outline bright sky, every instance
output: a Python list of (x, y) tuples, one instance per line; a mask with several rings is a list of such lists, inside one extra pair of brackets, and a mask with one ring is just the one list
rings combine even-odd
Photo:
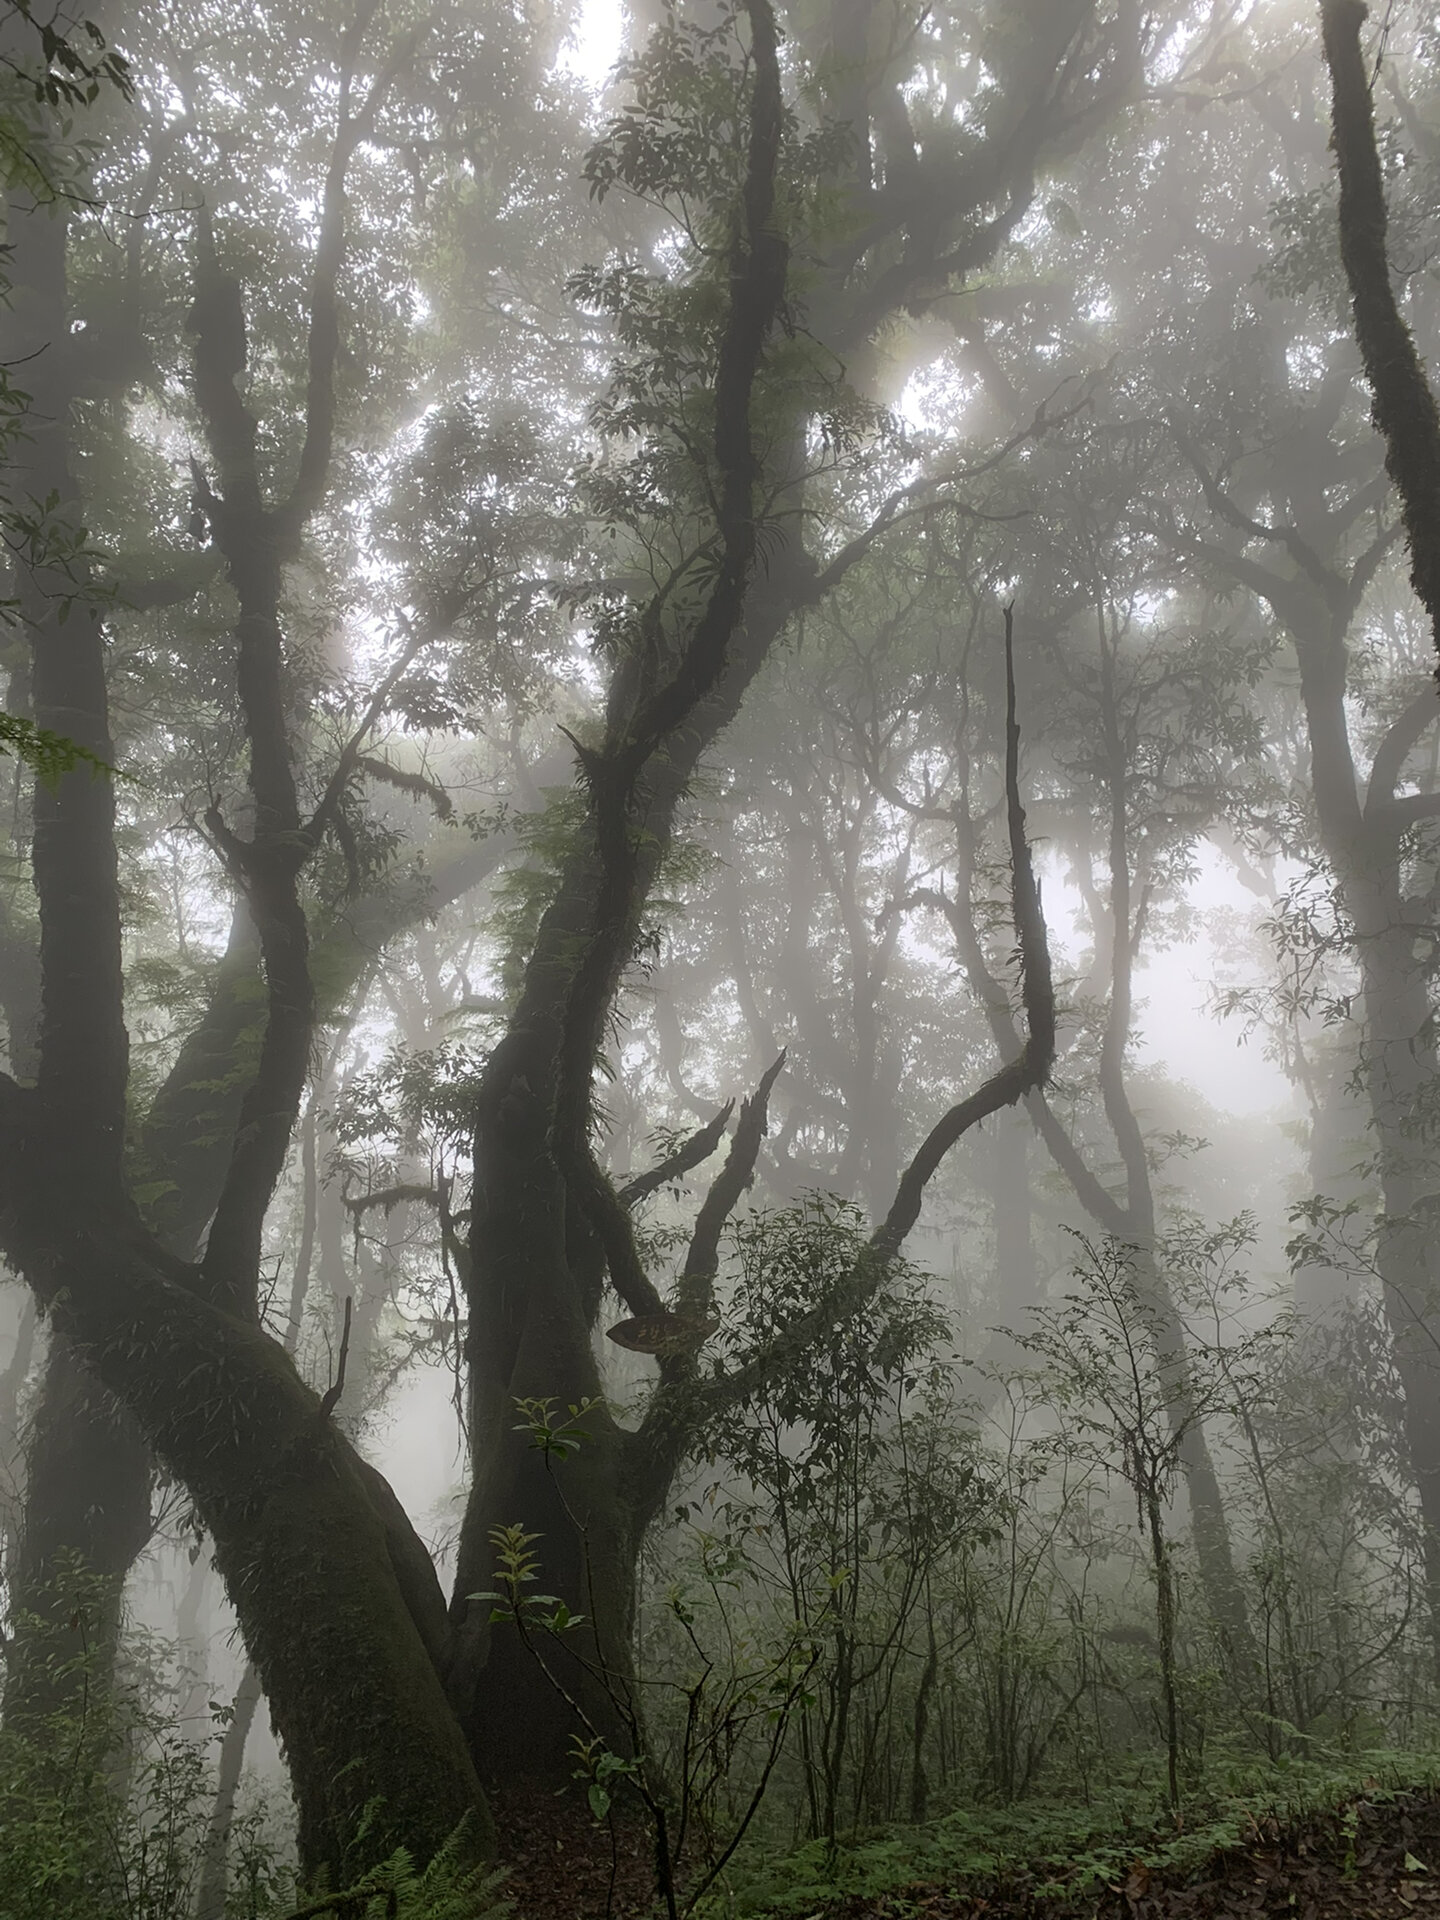
[(624, 11), (618, 0), (580, 0), (571, 37), (560, 57), (559, 66), (598, 93), (623, 49), (624, 35)]
[[(1173, 1078), (1189, 1084), (1216, 1108), (1242, 1117), (1293, 1108), (1294, 1094), (1278, 1065), (1264, 1057), (1262, 1044), (1256, 1037), (1245, 1043), (1239, 1020), (1219, 1021), (1206, 1010), (1211, 988), (1221, 976), (1226, 955), (1203, 926), (1192, 941), (1154, 955), (1137, 973), (1136, 992), (1145, 1003), (1138, 1020), (1138, 1056), (1142, 1061), (1163, 1060)], [(1200, 905), (1253, 905), (1238, 886), (1226, 889), (1222, 872), (1203, 880), (1197, 894)]]

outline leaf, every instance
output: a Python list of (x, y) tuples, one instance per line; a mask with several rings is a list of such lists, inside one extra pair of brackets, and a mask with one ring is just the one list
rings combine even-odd
[(1428, 1867), (1414, 1855), (1408, 1851), (1404, 1855), (1403, 1865), (1404, 1871), (1411, 1873), (1428, 1873)]
[(0, 711), (0, 753), (12, 753), (24, 763), (46, 787), (53, 788), (62, 776), (81, 766), (88, 766), (94, 775), (112, 775), (115, 770), (104, 760), (65, 737), (36, 725), (30, 720)]

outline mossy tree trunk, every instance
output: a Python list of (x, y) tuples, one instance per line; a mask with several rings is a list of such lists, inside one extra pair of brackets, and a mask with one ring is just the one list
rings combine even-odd
[[(483, 1798), (442, 1684), (445, 1607), (432, 1567), (403, 1553), (371, 1470), (358, 1461), (275, 1341), (203, 1301), (128, 1212), (91, 1210), (67, 1231), (56, 1224), (74, 1190), (71, 1169), (36, 1144), (25, 1090), (7, 1092), (4, 1140), (12, 1173), (0, 1202), (3, 1244), (93, 1375), (126, 1404), (162, 1464), (186, 1486), (215, 1542), (215, 1555), (291, 1767), (305, 1862), (346, 1872), (403, 1844), (422, 1853), (436, 1848), (466, 1815), (478, 1849), (490, 1839)], [(372, 1803), (377, 1815), (358, 1851), (355, 1838)]]
[[(355, 119), (342, 128), (323, 211), (306, 445), (297, 490), (275, 510), (254, 507), (253, 426), (235, 391), (234, 337), (199, 326), (197, 388), (211, 417), (221, 493), (212, 497), (241, 586), (240, 689), (256, 810), (254, 839), (223, 838), (256, 928), (266, 978), (257, 1069), (241, 1098), (215, 1201), (227, 1231), (211, 1235), (199, 1269), (172, 1255), (143, 1225), (125, 1175), (128, 1042), (124, 1017), (113, 783), (83, 768), (36, 792), (32, 871), (40, 910), (41, 1009), (34, 1086), (0, 1080), (0, 1247), (49, 1315), (56, 1338), (122, 1407), (149, 1449), (188, 1490), (214, 1539), (216, 1557), (292, 1767), (304, 1862), (341, 1874), (403, 1844), (428, 1854), (465, 1818), (477, 1852), (491, 1840), (475, 1772), (444, 1693), (445, 1612), (434, 1570), (383, 1480), (356, 1457), (255, 1314), (261, 1225), (293, 1128), (314, 1022), (296, 844), (313, 845), (320, 822), (299, 835), (284, 718), (277, 553), (289, 551), (324, 490), (333, 422), (333, 307), (344, 215), (344, 161), (362, 127)], [(31, 620), (34, 718), (108, 764), (113, 762), (99, 603), (86, 598), (58, 617), (75, 581), (32, 568), (26, 588), (45, 615)], [(16, 223), (12, 243), (28, 250), (24, 319), (42, 345), (64, 336), (66, 256), (63, 217), (37, 208)], [(64, 356), (39, 353), (30, 489), (73, 511), (68, 395), (40, 384)], [(343, 57), (357, 57), (357, 27)]]
[[(10, 1591), (12, 1618), (30, 1620), (5, 1664), (4, 1713), (37, 1731), (49, 1716), (77, 1714), (86, 1696), (109, 1688), (126, 1572), (150, 1535), (150, 1459), (133, 1420), (86, 1371), (62, 1335), (50, 1335), (41, 1386), (24, 1442), (26, 1477)], [(86, 972), (70, 957), (91, 932), (90, 896), (113, 886), (113, 852), (108, 850), (113, 797), (106, 781), (81, 768), (56, 792), (40, 786), (33, 798), (36, 867), (75, 874), (78, 884), (67, 901), (41, 899), (38, 1005), (11, 1038), (14, 1070), (37, 1082), (56, 1138), (75, 1115), (78, 1182), (83, 1193), (87, 1159), (95, 1163), (102, 1190), (119, 1182), (120, 1124), (113, 1116), (128, 1074), (124, 1039), (107, 1030), (102, 1005), (85, 1006)], [(66, 356), (50, 349), (69, 333), (67, 290), (68, 203), (41, 204), (12, 195), (7, 212), (7, 357), (26, 364), (33, 421), (15, 458), (25, 488), (37, 501), (56, 500), (62, 518), (76, 510), (69, 430), (74, 401)], [(30, 696), (38, 723), (93, 750), (107, 764), (113, 755), (103, 711), (98, 614), (83, 602), (64, 616), (65, 593), (75, 591), (63, 568), (17, 566), (14, 586), (31, 641)], [(84, 1100), (85, 1059), (95, 1047), (95, 1100)], [(108, 996), (118, 994), (118, 955), (108, 955)]]
[[(456, 1636), (455, 1698), (484, 1771), (500, 1763), (499, 1705), (523, 1701), (539, 1716), (547, 1682), (515, 1635), (492, 1630), (481, 1594), (497, 1586), (491, 1528), (511, 1523), (535, 1532), (545, 1586), (590, 1621), (608, 1670), (626, 1675), (638, 1546), (678, 1467), (695, 1414), (686, 1364), (672, 1360), (640, 1434), (602, 1437), (543, 1483), (521, 1466), (524, 1444), (512, 1435), (517, 1400), (551, 1398), (560, 1413), (598, 1389), (589, 1346), (606, 1280), (637, 1317), (665, 1311), (597, 1158), (591, 1081), (647, 902), (691, 779), (732, 718), (788, 620), (832, 591), (890, 523), (898, 498), (863, 532), (819, 564), (804, 551), (806, 395), (794, 386), (765, 390), (769, 470), (759, 473), (750, 404), (763, 381), (761, 348), (783, 292), (784, 246), (770, 228), (762, 133), (762, 87), (779, 96), (762, 50), (773, 25), (763, 4), (749, 6), (755, 83), (744, 223), (731, 271), (729, 320), (717, 361), (714, 457), (705, 480), (718, 504), (714, 585), (696, 614), (674, 619), (668, 588), (636, 619), (633, 649), (614, 667), (601, 743), (577, 751), (588, 810), (531, 949), (510, 1030), (487, 1064), (476, 1108), (467, 1283), (471, 1443), (480, 1470), (463, 1519), (452, 1617)], [(1142, 38), (1133, 19), (1102, 26), (1097, 8), (1083, 3), (1063, 11), (1036, 4), (1012, 104), (970, 166), (931, 165), (909, 123), (889, 58), (868, 59), (863, 8), (833, 16), (837, 40), (852, 50), (836, 64), (837, 112), (860, 136), (835, 189), (869, 202), (866, 219), (826, 264), (806, 321), (862, 388), (874, 337), (895, 313), (989, 263), (1029, 207), (1044, 158), (1074, 148), (1136, 86)], [(911, 1166), (884, 1232), (893, 1252), (913, 1224), (926, 1178), (978, 1109), (963, 1102), (922, 1148), (927, 1171)], [(1045, 1074), (1030, 1051), (1012, 1062), (990, 1112)], [(883, 118), (891, 167), (883, 190), (871, 181), (869, 127)], [(881, 231), (895, 254), (876, 277), (856, 271)], [(767, 499), (763, 569), (756, 568), (755, 500)]]
[[(1383, 1203), (1379, 1256), (1394, 1361), (1404, 1389), (1408, 1445), (1425, 1524), (1425, 1563), (1435, 1663), (1440, 1672), (1440, 1281), (1440, 1264), (1425, 1204), (1433, 1199), (1440, 1171), (1416, 1121), (1437, 1074), (1434, 1020), (1427, 983), (1414, 954), (1412, 925), (1401, 883), (1401, 841), (1420, 820), (1440, 815), (1435, 796), (1397, 797), (1401, 762), (1382, 749), (1361, 816), (1353, 789), (1330, 797), (1331, 841), (1344, 844), (1343, 884), (1354, 923), (1365, 986), (1367, 1079), (1380, 1150)], [(1374, 422), (1385, 442), (1385, 465), (1398, 495), (1415, 593), (1429, 617), (1435, 646), (1440, 651), (1440, 410), (1394, 292), (1387, 246), (1388, 216), (1371, 92), (1374, 80), (1360, 42), (1368, 10), (1361, 0), (1321, 0), (1322, 39), (1332, 85), (1332, 143), (1339, 178), (1338, 237), (1351, 298), (1355, 337), (1371, 392)], [(1401, 739), (1412, 740), (1440, 714), (1434, 692), (1400, 726)], [(1316, 665), (1339, 666), (1342, 688), (1326, 705), (1343, 707), (1344, 646), (1331, 644)]]

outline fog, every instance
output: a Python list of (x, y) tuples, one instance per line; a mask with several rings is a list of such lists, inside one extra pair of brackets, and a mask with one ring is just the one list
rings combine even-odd
[(0, 0), (0, 780), (0, 1920), (703, 1920), (1156, 1905), (1219, 1913), (1235, 1881), (1295, 1910), (1408, 1911), (1440, 1864), (1439, 694), (1440, 43), (1424, 9), (1236, 0), (836, 0), (833, 6), (457, 0), (166, 0), (51, 13)]

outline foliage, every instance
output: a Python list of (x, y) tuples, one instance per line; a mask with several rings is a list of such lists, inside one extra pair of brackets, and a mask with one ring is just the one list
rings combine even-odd
[(7, 27), (11, 32), (10, 49), (0, 55), (0, 70), (5, 84), (0, 99), (0, 178), (9, 190), (22, 189), (40, 203), (75, 191), (73, 183), (65, 177), (68, 162), (55, 149), (68, 138), (72, 115), (95, 105), (107, 88), (128, 102), (134, 95), (133, 75), (127, 59), (110, 45), (94, 21), (82, 20), (65, 30), (62, 14), (40, 17), (30, 0), (7, 0)]
[(97, 756), (61, 735), (36, 726), (31, 720), (0, 712), (0, 753), (12, 754), (24, 764), (44, 786), (53, 788), (64, 775), (78, 768), (87, 768), (95, 775), (110, 775), (115, 770)]
[(321, 1920), (321, 1916), (334, 1916), (334, 1920), (507, 1920), (513, 1909), (501, 1894), (503, 1875), (467, 1864), (462, 1836), (456, 1835), (422, 1867), (402, 1848), (343, 1889), (332, 1893), (323, 1890), (275, 1915), (275, 1920)]
[[(0, 76), (0, 173), (69, 224), (62, 351), (80, 506), (0, 488), (0, 534), (78, 628), (100, 611), (117, 755), (118, 885), (137, 1203), (185, 1198), (194, 1225), (156, 1269), (156, 1300), (201, 1312), (180, 1277), (213, 1211), (273, 1011), (211, 815), (246, 832), (258, 801), (218, 503), (191, 462), (213, 407), (195, 381), (195, 276), (221, 272), (242, 316), (224, 400), (252, 422), (258, 491), (284, 493), (306, 448), (324, 341), (335, 347), (327, 474), (275, 591), (272, 767), (293, 770), (301, 818), (333, 801), (327, 842), (293, 889), (321, 1014), (290, 1050), (308, 1116), (264, 1226), (263, 1279), (291, 1289), (288, 1354), (261, 1349), (259, 1397), (188, 1361), (148, 1402), (174, 1444), (177, 1390), (197, 1395), (193, 1475), (214, 1496), (222, 1442), (245, 1478), (274, 1388), (308, 1435), (321, 1342), (354, 1305), (349, 1399), (327, 1431), (339, 1452), (412, 1364), (451, 1356), (472, 1496), (461, 1560), (483, 1591), (465, 1736), (484, 1749), (487, 1688), (535, 1698), (633, 1597), (567, 1589), (592, 1534), (627, 1512), (635, 1408), (714, 1406), (647, 1539), (607, 1540), (613, 1567), (641, 1566), (638, 1640), (588, 1664), (567, 1760), (598, 1822), (638, 1794), (656, 1825), (677, 1905), (740, 1859), (809, 1839), (798, 1903), (877, 1839), (857, 1877), (1051, 1850), (1048, 1809), (1133, 1773), (1132, 1833), (1153, 1837), (1161, 1750), (1170, 1805), (1201, 1833), (1231, 1755), (1252, 1792), (1385, 1740), (1430, 1749), (1440, 1585), (1429, 1573), (1417, 1377), (1396, 1327), (1435, 1296), (1394, 1267), (1396, 1227), (1434, 1213), (1440, 805), (1420, 632), (1392, 556), (1391, 506), (1345, 350), (1319, 99), (1289, 9), (1080, 6), (1025, 0), (946, 10), (855, 9), (788, 9), (776, 215), (793, 268), (752, 406), (758, 553), (744, 644), (779, 637), (662, 824), (625, 843), (647, 887), (615, 906), (629, 965), (588, 946), (587, 794), (569, 764), (682, 656), (717, 568), (715, 357), (725, 334), (756, 68), (750, 8), (662, 9), (654, 35), (620, 48), (622, 93), (597, 104), (557, 57), (574, 9), (204, 3), (126, 13), (126, 52), (12, 5), (18, 60)], [(999, 607), (1013, 600), (1027, 789), (1069, 979), (1055, 1085), (936, 1172), (909, 1265), (867, 1251), (910, 1147), (1014, 1038), (1001, 795)], [(118, 1786), (100, 1722), (53, 1731), (86, 1788), (16, 1755), (34, 1817), (6, 1800), (28, 1900), (49, 1877), (83, 1920), (119, 1871), (139, 1913), (179, 1911), (209, 1770), (160, 1720)], [(1238, 951), (1214, 1004), (1261, 1034), (1298, 1098), (1287, 1128), (1205, 1112), (1141, 994), (1147, 963), (1207, 930)], [(627, 1227), (620, 1178), (739, 1099), (784, 1043), (789, 1059), (717, 1276), (685, 1266), (695, 1213), (676, 1185)], [(1396, 16), (1384, 164), (1402, 296), (1420, 338), (1434, 335), (1436, 44)], [(27, 780), (18, 782), (0, 926), (0, 1005), (17, 1074), (57, 985), (35, 981)], [(718, 1337), (653, 1359), (596, 1349), (607, 1261), (635, 1295), (714, 1284)], [(409, 1911), (491, 1897), (399, 1853), (317, 1910)], [(435, 1612), (426, 1548), (367, 1473), (392, 1551), (351, 1554), (355, 1582), (403, 1573)], [(346, 160), (344, 242), (317, 250), (341, 114), (384, 78), (384, 105)], [(1237, 1664), (1201, 1565), (1202, 1518), (1220, 1525), (1253, 1658)], [(20, 718), (0, 717), (0, 744), (49, 783), (99, 762)], [(551, 1508), (492, 1528), (515, 1418)], [(18, 367), (0, 379), (0, 456), (14, 473), (33, 422)], [(231, 1578), (283, 1648), (306, 1616), (302, 1579), (278, 1600)], [(21, 1365), (3, 1375), (5, 1449), (35, 1391)], [(1116, 1864), (1099, 1802), (1073, 1872)], [(12, 706), (24, 708), (23, 623), (5, 606)], [(531, 1208), (509, 1243), (484, 1225), (493, 1198)], [(152, 1315), (113, 1369), (128, 1380), (164, 1330)], [(287, 1478), (304, 1555), (330, 1539)], [(284, 1903), (257, 1839), (250, 1906)], [(1293, 1307), (1274, 1292), (1288, 1206)], [(476, 1153), (477, 1115), (494, 1090), (495, 1152)], [(335, 268), (335, 313), (316, 316), (321, 254)], [(254, 1516), (248, 1485), (196, 1510)], [(507, 1354), (532, 1370), (482, 1405)], [(1092, 1221), (1075, 1274), (1064, 1229)], [(570, 1300), (565, 1342), (538, 1313)], [(574, 1018), (576, 978), (605, 1002)]]
[[(705, 1570), (706, 1595), (698, 1602), (678, 1586), (666, 1594), (665, 1613), (696, 1665), (683, 1678), (652, 1673), (640, 1676), (647, 1697), (643, 1707), (624, 1676), (582, 1656), (582, 1665), (601, 1685), (628, 1744), (623, 1751), (599, 1729), (552, 1663), (555, 1644), (586, 1624), (560, 1597), (528, 1591), (540, 1576), (539, 1536), (513, 1524), (493, 1529), (497, 1589), (473, 1597), (490, 1606), (491, 1624), (510, 1626), (573, 1716), (573, 1777), (582, 1784), (592, 1819), (609, 1824), (613, 1845), (617, 1797), (627, 1790), (641, 1802), (653, 1830), (658, 1889), (671, 1920), (692, 1912), (732, 1858), (761, 1809), (796, 1712), (810, 1703), (810, 1677), (821, 1655), (816, 1635), (799, 1623), (783, 1648), (737, 1660), (733, 1634), (703, 1645), (705, 1627), (715, 1628), (704, 1602), (718, 1594), (715, 1568)], [(526, 1432), (550, 1471), (559, 1471), (592, 1437), (579, 1423), (592, 1408), (579, 1404), (559, 1418), (551, 1400), (517, 1401), (518, 1431)], [(738, 1750), (757, 1747), (763, 1756), (755, 1776), (738, 1795), (731, 1775)], [(677, 1742), (665, 1744), (663, 1728), (678, 1708), (685, 1731)]]
[[(68, 1621), (22, 1617), (12, 1621), (7, 1654), (14, 1661), (17, 1638), (27, 1639), (58, 1688), (79, 1684), (79, 1710), (52, 1712), (0, 1732), (0, 1916), (41, 1920), (192, 1920), (216, 1791), (211, 1753), (220, 1733), (199, 1737), (179, 1727), (167, 1702), (177, 1680), (174, 1648), (137, 1634), (128, 1639), (125, 1680), (108, 1694), (98, 1680), (96, 1649), (86, 1641), (68, 1653), (70, 1630), (105, 1604), (101, 1583), (78, 1571), (67, 1578)], [(224, 1837), (228, 1863), (225, 1920), (291, 1920), (330, 1913), (340, 1920), (504, 1920), (511, 1910), (500, 1894), (501, 1875), (470, 1863), (460, 1834), (421, 1867), (402, 1849), (338, 1892), (297, 1890), (293, 1861), (276, 1808), (253, 1788), (231, 1817)]]
[(1182, 1877), (1197, 1873), (1218, 1851), (1236, 1845), (1268, 1816), (1285, 1826), (1360, 1796), (1381, 1801), (1411, 1791), (1434, 1791), (1440, 1766), (1432, 1752), (1380, 1750), (1284, 1765), (1221, 1765), (1198, 1792), (1181, 1831), (1170, 1818), (1159, 1779), (1113, 1784), (1082, 1803), (1070, 1798), (1037, 1797), (1011, 1809), (958, 1810), (928, 1825), (879, 1831), (832, 1851), (816, 1844), (743, 1875), (725, 1898), (711, 1903), (714, 1915), (801, 1916), (847, 1896), (869, 1902), (911, 1886), (932, 1883), (993, 1902), (1009, 1897), (1084, 1896), (1087, 1891), (1126, 1882), (1133, 1868)]
[[(55, 1619), (24, 1615), (12, 1621), (5, 1659), (10, 1672), (22, 1652), (74, 1706), (9, 1721), (0, 1736), (0, 1914), (47, 1920), (191, 1920), (215, 1792), (207, 1748), (211, 1742), (179, 1727), (167, 1699), (176, 1685), (173, 1648), (131, 1639), (128, 1678), (107, 1690), (108, 1661), (84, 1627), (102, 1617), (107, 1604), (103, 1583), (79, 1571), (66, 1576), (65, 1610)], [(260, 1920), (281, 1911), (292, 1881), (270, 1809), (254, 1800), (232, 1822), (229, 1838), (237, 1920)]]

